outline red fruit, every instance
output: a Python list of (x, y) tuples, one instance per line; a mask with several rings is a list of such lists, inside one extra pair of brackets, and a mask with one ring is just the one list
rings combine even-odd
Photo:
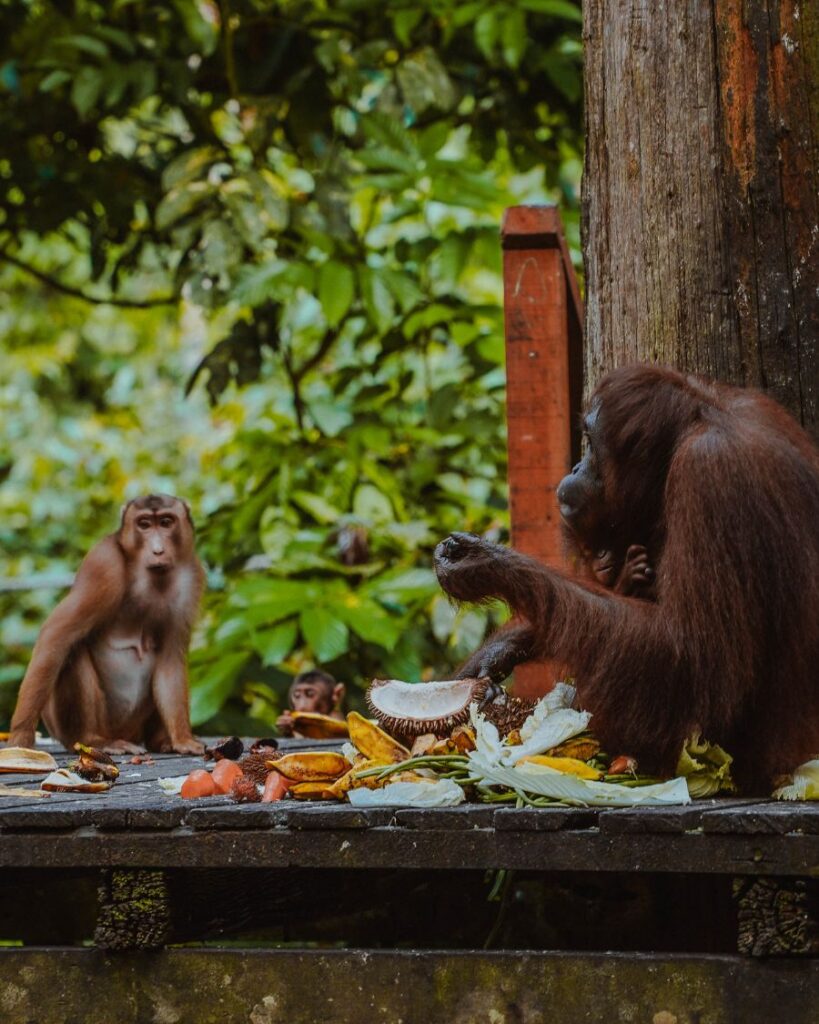
[(261, 802), (274, 802), (283, 798), (286, 794), (291, 784), (285, 777), (272, 770), (266, 779)]
[(230, 792), (234, 782), (242, 776), (243, 771), (236, 762), (227, 759), (223, 759), (218, 761), (211, 774), (217, 792), (226, 794)]
[(191, 772), (182, 785), (180, 792), (181, 797), (185, 799), (193, 799), (216, 794), (216, 787), (210, 773), (202, 769), (198, 769)]

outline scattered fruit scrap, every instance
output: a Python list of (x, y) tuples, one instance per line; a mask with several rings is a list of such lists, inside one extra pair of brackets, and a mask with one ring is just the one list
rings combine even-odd
[[(693, 738), (681, 757), (677, 778), (661, 779), (641, 774), (637, 762), (625, 753), (611, 758), (589, 730), (590, 714), (574, 708), (575, 688), (561, 682), (542, 700), (522, 702), (503, 693), (492, 697), (486, 680), (474, 679), (415, 684), (392, 680), (374, 682), (366, 695), (376, 721), (352, 711), (343, 725), (349, 739), (340, 753), (326, 750), (278, 751), (275, 740), (260, 740), (246, 753), (236, 737), (221, 741), (205, 755), (217, 764), (211, 773), (201, 769), (191, 773), (181, 785), (181, 797), (192, 798), (228, 793), (235, 802), (275, 802), (283, 799), (345, 801), (357, 806), (451, 806), (467, 800), (523, 806), (579, 805), (622, 806), (686, 803), (692, 798), (731, 790), (730, 757), (722, 749)], [(164, 789), (178, 791), (172, 780), (161, 780)]]

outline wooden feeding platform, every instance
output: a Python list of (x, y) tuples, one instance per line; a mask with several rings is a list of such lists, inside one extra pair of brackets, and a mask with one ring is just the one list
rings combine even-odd
[[(110, 1021), (392, 1022), (447, 1021), (643, 1020), (669, 1024), (767, 1020), (816, 1021), (813, 985), (819, 983), (813, 878), (819, 870), (819, 806), (746, 799), (701, 800), (682, 807), (611, 809), (560, 807), (527, 810), (476, 804), (444, 809), (360, 809), (333, 803), (234, 804), (225, 796), (189, 801), (163, 793), (156, 780), (201, 767), (201, 759), (155, 754), (153, 765), (122, 763), (119, 781), (105, 794), (0, 799), (0, 942), (13, 944), (0, 951), (0, 1005), (4, 1024), (88, 1021), (89, 1007), (118, 1007)], [(31, 776), (6, 776), (4, 782), (31, 788)], [(283, 749), (315, 748), (315, 741), (289, 740)]]

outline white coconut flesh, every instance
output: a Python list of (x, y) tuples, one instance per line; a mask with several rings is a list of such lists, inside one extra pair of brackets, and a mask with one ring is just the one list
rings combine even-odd
[(389, 719), (415, 731), (427, 723), (442, 723), (456, 719), (465, 719), (471, 702), (482, 697), (486, 684), (484, 680), (463, 679), (416, 683), (410, 683), (397, 680), (375, 681), (368, 692), (368, 698), (374, 712), (382, 719)]

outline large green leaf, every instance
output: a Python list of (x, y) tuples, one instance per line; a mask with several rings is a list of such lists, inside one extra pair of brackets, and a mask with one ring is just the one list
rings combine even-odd
[(242, 651), (226, 655), (206, 666), (192, 678), (190, 708), (191, 722), (194, 727), (212, 717), (219, 709), (230, 695), (249, 656), (249, 652)]
[(253, 646), (266, 666), (275, 665), (283, 661), (292, 649), (296, 641), (298, 633), (298, 622), (293, 619), (266, 630), (261, 630), (255, 633), (253, 639)]
[(157, 230), (163, 231), (190, 214), (205, 200), (212, 194), (214, 188), (206, 182), (195, 181), (173, 189), (167, 193), (157, 207), (155, 217)]
[(323, 264), (319, 271), (319, 300), (328, 323), (332, 326), (336, 326), (348, 312), (355, 296), (355, 276), (353, 270), (347, 265), (334, 260), (330, 260)]
[(582, 24), (582, 13), (579, 5), (566, 0), (517, 0), (521, 9), (565, 19)]
[(329, 662), (342, 654), (348, 649), (349, 639), (349, 630), (344, 622), (325, 608), (316, 607), (304, 609), (301, 613), (300, 620), (301, 630), (318, 662)]
[(351, 594), (347, 602), (340, 602), (334, 606), (334, 610), (358, 636), (364, 640), (390, 650), (394, 648), (402, 633), (404, 624), (395, 617), (390, 615), (374, 601)]

